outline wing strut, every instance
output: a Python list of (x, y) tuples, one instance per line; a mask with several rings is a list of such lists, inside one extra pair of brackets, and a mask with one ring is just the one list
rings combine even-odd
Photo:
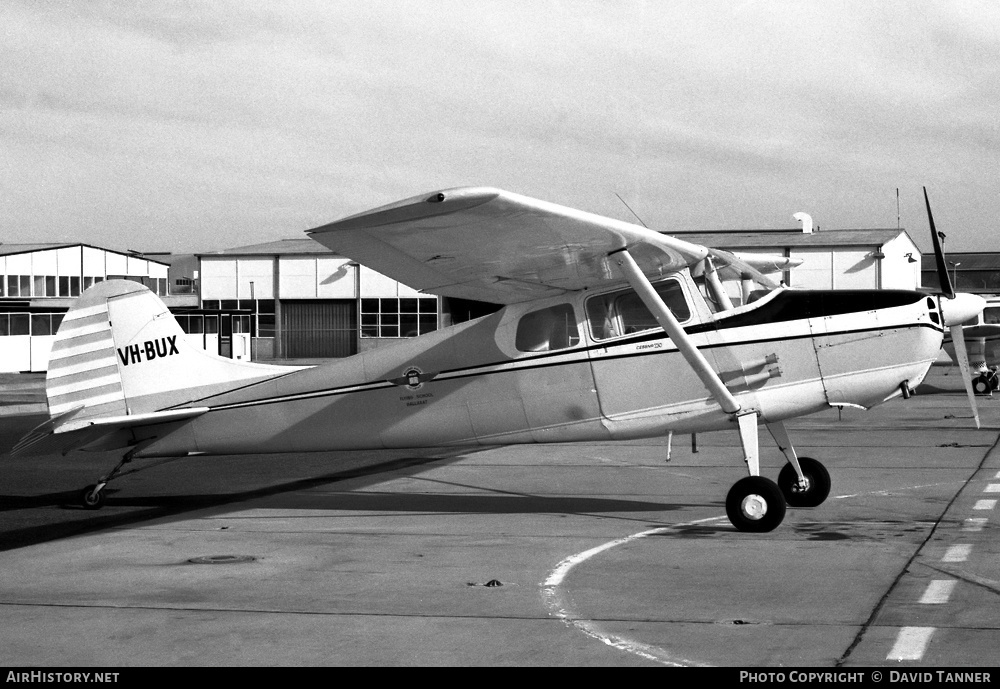
[(759, 461), (757, 415), (755, 410), (744, 410), (680, 325), (626, 249), (608, 254), (615, 262), (630, 285), (700, 379), (725, 413), (736, 416), (745, 457), (751, 476), (759, 476)]

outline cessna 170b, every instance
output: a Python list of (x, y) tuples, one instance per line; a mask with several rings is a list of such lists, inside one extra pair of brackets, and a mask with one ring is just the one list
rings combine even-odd
[[(966, 341), (972, 372), (971, 384), (976, 394), (986, 395), (1000, 389), (1000, 376), (997, 371), (997, 366), (988, 363), (1000, 361), (1000, 298), (987, 298), (985, 308), (977, 318), (963, 325), (963, 335)], [(957, 361), (958, 357), (951, 336), (946, 333), (943, 348), (953, 361)]]
[[(226, 454), (599, 441), (729, 429), (738, 431), (748, 475), (733, 485), (725, 501), (729, 518), (740, 531), (771, 531), (783, 520), (787, 506), (819, 506), (830, 492), (830, 475), (819, 461), (796, 455), (783, 421), (839, 405), (870, 407), (898, 396), (908, 397), (937, 357), (945, 329), (971, 319), (984, 308), (981, 298), (946, 291), (941, 297), (914, 291), (806, 291), (779, 286), (732, 254), (683, 241), (634, 225), (491, 188), (459, 188), (408, 199), (310, 230), (311, 237), (335, 251), (423, 292), (501, 304), (494, 314), (305, 370), (214, 357), (185, 343), (182, 330), (161, 301), (138, 283), (108, 280), (85, 291), (64, 317), (52, 349), (46, 387), (51, 419), (21, 440), (14, 453), (122, 449), (122, 462), (81, 494), (86, 507), (103, 504), (106, 485), (130, 461), (143, 458)], [(788, 461), (775, 482), (760, 475), (757, 426), (763, 422)]]

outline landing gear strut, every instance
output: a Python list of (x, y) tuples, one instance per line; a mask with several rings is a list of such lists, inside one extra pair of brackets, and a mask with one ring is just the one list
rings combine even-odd
[(134, 447), (125, 454), (120, 462), (105, 476), (99, 479), (96, 484), (92, 484), (83, 489), (80, 495), (80, 505), (86, 509), (93, 510), (100, 509), (104, 505), (106, 497), (104, 490), (109, 481), (118, 476), (124, 466), (132, 461), (134, 454), (140, 450), (146, 443)]
[(781, 421), (765, 424), (788, 462), (780, 471), (777, 483), (759, 475), (759, 464), (757, 452), (755, 417), (737, 417), (741, 424), (740, 431), (750, 475), (737, 482), (728, 493), (726, 503), (727, 514), (731, 522), (738, 530), (746, 532), (765, 532), (773, 530), (782, 522), (786, 512), (786, 506), (799, 507), (811, 507), (819, 505), (828, 497), (831, 486), (831, 479), (825, 467), (815, 459), (797, 456)]

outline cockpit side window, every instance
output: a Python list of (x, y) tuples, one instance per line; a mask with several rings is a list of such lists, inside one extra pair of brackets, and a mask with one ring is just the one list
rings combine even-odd
[[(630, 289), (593, 297), (587, 303), (587, 312), (593, 338), (599, 340), (640, 332), (659, 327), (655, 319), (634, 291)], [(679, 323), (690, 319), (691, 313), (679, 282), (675, 280), (668, 280), (654, 284), (654, 288)]]
[(573, 308), (570, 304), (561, 304), (531, 312), (522, 316), (518, 323), (515, 338), (515, 349), (524, 352), (542, 352), (563, 349), (575, 346), (580, 342), (579, 331)]
[(983, 313), (983, 322), (986, 324), (1000, 324), (1000, 307), (987, 307)]

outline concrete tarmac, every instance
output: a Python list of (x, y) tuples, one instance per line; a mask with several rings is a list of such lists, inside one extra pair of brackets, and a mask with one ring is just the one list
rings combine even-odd
[[(113, 481), (105, 508), (95, 513), (74, 507), (77, 492), (115, 464), (115, 455), (0, 459), (0, 654), (7, 665), (47, 667), (389, 665), (860, 667), (986, 667), (1000, 663), (1000, 547), (995, 506), (1000, 490), (1000, 396), (979, 399), (983, 430), (975, 430), (957, 371), (935, 367), (918, 394), (868, 411), (834, 410), (787, 423), (799, 454), (822, 460), (834, 478), (830, 498), (818, 508), (790, 509), (783, 524), (769, 534), (736, 533), (725, 517), (725, 493), (745, 473), (736, 432), (700, 434), (695, 453), (689, 435), (674, 437), (668, 462), (666, 439), (613, 444), (526, 446), (459, 452), (328, 453), (183, 459), (146, 468)], [(24, 414), (0, 418), (3, 449), (41, 418)], [(775, 478), (784, 458), (762, 430), (762, 473)]]

